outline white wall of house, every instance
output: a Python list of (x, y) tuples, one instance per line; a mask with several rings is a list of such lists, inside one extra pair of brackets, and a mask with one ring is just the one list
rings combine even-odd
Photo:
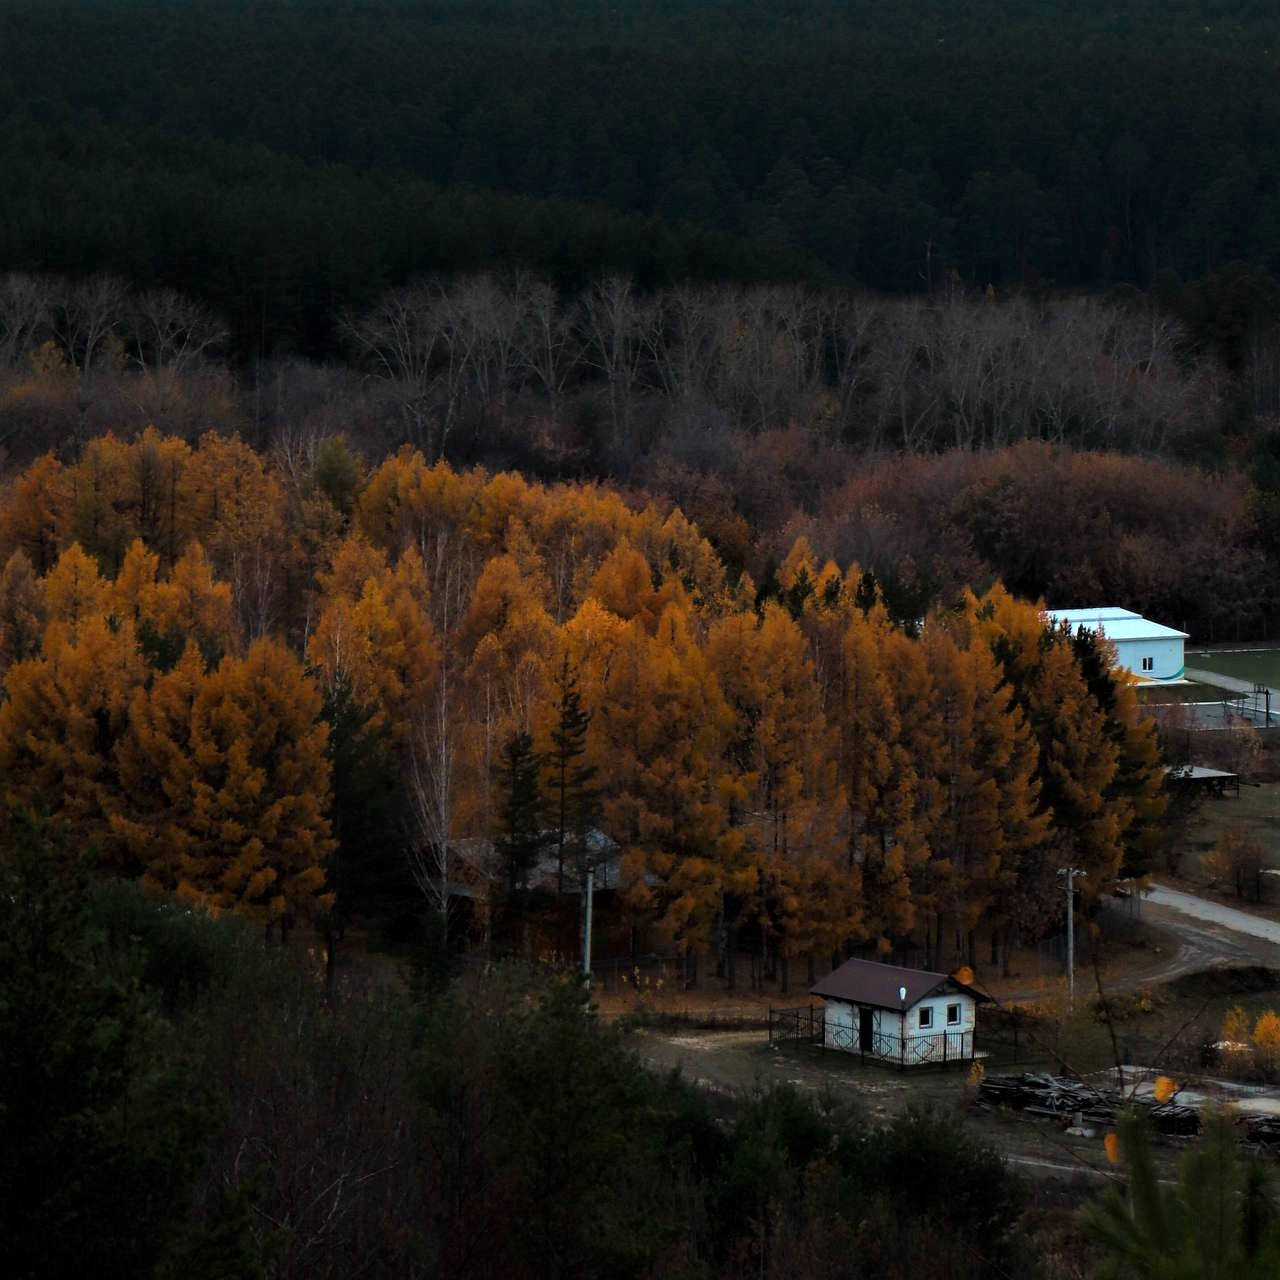
[(1139, 677), (1156, 680), (1171, 680), (1181, 678), (1184, 673), (1184, 640), (1180, 638), (1139, 639), (1114, 640), (1118, 664)]
[[(906, 1057), (921, 1061), (933, 1061), (970, 1056), (973, 1048), (972, 1039), (976, 1023), (976, 1003), (972, 997), (961, 993), (949, 993), (925, 999), (908, 1011), (906, 1019), (908, 1046)], [(922, 1025), (921, 1010), (928, 1010), (928, 1026)]]
[[(976, 1020), (976, 1002), (968, 995), (951, 993), (925, 999), (902, 1013), (896, 1010), (872, 1008), (873, 1046), (869, 1053), (890, 1062), (905, 1060), (913, 1063), (939, 1061), (971, 1056), (973, 1049), (973, 1036)], [(824, 1044), (829, 1048), (861, 1053), (861, 1011), (858, 1005), (828, 998), (825, 1011)], [(927, 1010), (928, 1026), (921, 1026), (921, 1009)], [(956, 1010), (954, 1022), (948, 1022), (948, 1008)]]

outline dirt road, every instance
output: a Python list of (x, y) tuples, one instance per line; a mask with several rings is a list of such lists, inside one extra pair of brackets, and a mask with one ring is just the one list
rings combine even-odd
[(1176, 953), (1154, 971), (1142, 974), (1141, 983), (1163, 982), (1185, 974), (1211, 968), (1255, 965), (1280, 969), (1280, 924), (1188, 893), (1155, 885), (1142, 901), (1142, 918), (1176, 936), (1179, 945)]
[(1191, 894), (1155, 885), (1150, 889), (1145, 898), (1144, 911), (1148, 904), (1169, 909), (1177, 914), (1220, 927), (1228, 932), (1280, 946), (1280, 922), (1276, 922)]

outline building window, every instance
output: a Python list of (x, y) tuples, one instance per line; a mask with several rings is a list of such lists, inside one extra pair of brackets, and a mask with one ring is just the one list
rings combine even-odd
[(948, 1026), (952, 1026), (959, 1025), (961, 1021), (961, 1007), (959, 1003), (954, 1003), (946, 1005), (946, 1021)]
[(1154, 661), (1153, 657), (1148, 656), (1141, 659), (1141, 668), (1143, 672), (1151, 672), (1154, 668)]
[(919, 1010), (919, 1019), (918, 1024), (920, 1029), (928, 1029), (932, 1027), (933, 1023), (933, 1009), (930, 1007), (921, 1007)]

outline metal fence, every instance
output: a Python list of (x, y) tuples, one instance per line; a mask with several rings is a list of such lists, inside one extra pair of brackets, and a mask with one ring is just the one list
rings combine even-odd
[(808, 1044), (857, 1056), (862, 1061), (870, 1061), (902, 1068), (925, 1065), (943, 1066), (971, 1061), (982, 1052), (976, 1047), (974, 1031), (968, 1030), (940, 1030), (926, 1034), (899, 1035), (876, 1028), (866, 1035), (858, 1027), (835, 1022), (828, 1023), (823, 1009), (809, 1006), (769, 1010), (769, 1042), (788, 1041)]

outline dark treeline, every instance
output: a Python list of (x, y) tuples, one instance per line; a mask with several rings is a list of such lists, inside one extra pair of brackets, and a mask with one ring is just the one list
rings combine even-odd
[(707, 228), (555, 198), (539, 199), (461, 188), (440, 189), (423, 181), (357, 173), (341, 166), (313, 164), (262, 149), (152, 131), (131, 133), (80, 124), (59, 128), (0, 124), (0, 164), (6, 175), (0, 230), (0, 268), (85, 277), (99, 272), (122, 276), (139, 287), (168, 287), (199, 299), (225, 319), (230, 353), (242, 364), (282, 350), (331, 357), (342, 349), (334, 326), (342, 314), (370, 306), (383, 288), (429, 271), (533, 270), (561, 289), (576, 290), (606, 271), (623, 271), (648, 289), (683, 279), (760, 281), (822, 278), (822, 266), (796, 251), (750, 242)]
[(327, 990), (302, 955), (264, 945), (244, 922), (147, 900), (132, 885), (87, 879), (67, 834), (19, 812), (0, 831), (0, 1214), (7, 1273), (22, 1280), (71, 1278), (382, 1277), (645, 1278), (866, 1277), (1061, 1275), (1039, 1261), (1046, 1221), (994, 1152), (951, 1115), (910, 1112), (889, 1122), (872, 1121), (851, 1101), (814, 1101), (787, 1086), (714, 1102), (679, 1078), (649, 1074), (621, 1036), (584, 1012), (577, 984), (544, 987), (521, 972), (460, 984), (442, 954), (423, 944), (410, 983), (366, 983), (349, 974)]
[(258, 145), (313, 161), (412, 174), (439, 184), (587, 201), (795, 246), (877, 290), (929, 290), (954, 269), (967, 284), (1038, 281), (1066, 287), (1149, 282), (1163, 269), (1199, 279), (1237, 258), (1280, 267), (1280, 201), (1273, 147), (1280, 128), (1280, 45), (1272, 6), (1257, 0), (1047, 0), (1030, 6), (1010, 0), (818, 3), (799, 8), (773, 0), (707, 4), (678, 0), (624, 6), (580, 3), (169, 3), (123, 0), (77, 6), (8, 0), (2, 7), (6, 73), (0, 84), (0, 118), (137, 130), (161, 122), (176, 133)]

